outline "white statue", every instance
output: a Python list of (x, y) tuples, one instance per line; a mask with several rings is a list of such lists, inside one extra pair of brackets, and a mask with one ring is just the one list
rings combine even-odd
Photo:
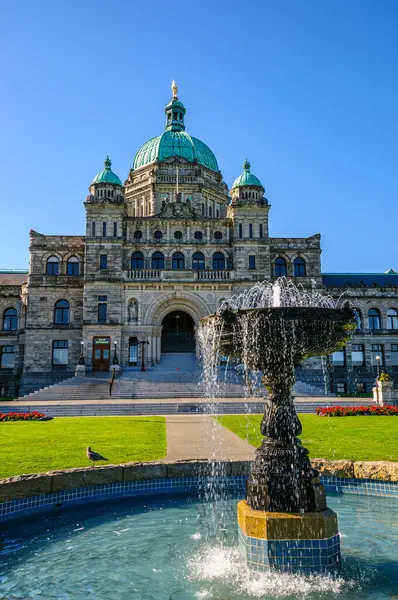
[(128, 310), (128, 314), (129, 322), (136, 321), (138, 320), (138, 304), (136, 299), (131, 299), (129, 303)]

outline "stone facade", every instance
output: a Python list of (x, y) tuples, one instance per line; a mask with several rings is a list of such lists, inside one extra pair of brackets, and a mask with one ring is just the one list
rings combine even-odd
[[(30, 231), (30, 271), (25, 273), (0, 272), (0, 350), (14, 348), (13, 361), (8, 357), (0, 363), (0, 384), (2, 396), (25, 393), (74, 374), (79, 357), (83, 356), (88, 369), (106, 368), (116, 354), (123, 370), (138, 363), (145, 351), (145, 364), (156, 365), (161, 358), (167, 314), (189, 315), (195, 327), (205, 315), (214, 312), (224, 298), (242, 291), (255, 282), (272, 279), (282, 273), (305, 286), (316, 285), (338, 298), (345, 287), (326, 284), (321, 274), (321, 246), (319, 234), (304, 238), (270, 238), (268, 224), (270, 206), (261, 183), (251, 172), (248, 162), (229, 192), (212, 152), (201, 142), (185, 133), (183, 120), (185, 109), (175, 96), (166, 108), (168, 139), (160, 137), (153, 155), (153, 139), (141, 148), (123, 185), (111, 170), (109, 157), (105, 162), (105, 168), (92, 182), (86, 202), (86, 236), (49, 236)], [(350, 288), (348, 296), (361, 309), (363, 327), (347, 346), (344, 365), (339, 374), (342, 383), (352, 374), (351, 344), (364, 343), (364, 360), (357, 379), (373, 385), (375, 368), (371, 344), (382, 344), (384, 367), (393, 372), (398, 366), (391, 350), (398, 341), (398, 331), (388, 329), (387, 310), (398, 306), (398, 284), (386, 286)], [(376, 332), (367, 328), (367, 309), (373, 305), (381, 311), (383, 328)], [(300, 370), (302, 379), (323, 379), (319, 360), (312, 360)], [(16, 308), (17, 322), (6, 319), (6, 310)], [(335, 376), (333, 386), (340, 382)]]

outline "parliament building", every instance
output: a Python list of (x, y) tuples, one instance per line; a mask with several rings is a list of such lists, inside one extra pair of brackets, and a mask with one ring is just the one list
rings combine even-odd
[[(30, 266), (28, 271), (0, 271), (0, 395), (11, 396), (28, 393), (72, 375), (81, 356), (89, 371), (108, 371), (115, 354), (122, 368), (136, 366), (145, 351), (145, 362), (155, 368), (165, 352), (195, 352), (195, 330), (201, 318), (216, 311), (222, 300), (247, 288), (256, 282), (285, 276), (305, 286), (313, 285), (336, 298), (344, 292), (357, 311), (357, 331), (346, 348), (327, 359), (332, 390), (337, 393), (370, 392), (378, 369), (384, 369), (398, 380), (398, 274), (393, 270), (378, 274), (321, 274), (321, 241), (319, 233), (306, 238), (269, 238), (269, 215), (271, 206), (260, 179), (252, 173), (248, 160), (230, 188), (223, 179), (216, 157), (204, 142), (190, 135), (185, 128), (185, 109), (174, 83), (172, 100), (165, 107), (165, 131), (142, 145), (124, 182), (113, 171), (110, 158), (106, 157), (103, 170), (93, 178), (84, 204), (86, 211), (86, 232), (84, 236), (57, 236), (30, 231)], [(299, 368), (298, 377), (308, 381), (322, 379), (321, 360), (312, 359)]]

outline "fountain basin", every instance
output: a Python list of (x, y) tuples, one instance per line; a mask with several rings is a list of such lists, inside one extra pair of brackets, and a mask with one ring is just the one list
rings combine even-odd
[[(215, 504), (200, 499), (200, 495), (183, 492), (177, 497), (163, 493), (152, 496), (164, 483), (151, 480), (141, 483), (147, 490), (145, 498), (115, 498), (95, 504), (80, 505), (72, 504), (65, 508), (11, 522), (9, 528), (3, 522), (0, 537), (1, 564), (0, 569), (0, 597), (4, 600), (41, 600), (45, 598), (103, 600), (114, 598), (121, 600), (241, 600), (309, 599), (338, 600), (371, 600), (392, 597), (396, 590), (398, 551), (397, 533), (390, 525), (398, 520), (398, 506), (395, 499), (360, 495), (370, 489), (368, 482), (357, 482), (359, 495), (350, 495), (351, 481), (342, 479), (341, 484), (347, 493), (330, 493), (329, 505), (339, 511), (344, 555), (340, 577), (296, 575), (278, 572), (254, 573), (245, 566), (237, 549), (238, 541), (235, 518), (236, 499), (243, 493), (245, 477), (241, 477), (229, 484), (223, 496), (224, 519), (217, 535), (210, 526)], [(202, 489), (203, 479), (185, 479), (185, 485)], [(373, 482), (374, 494), (378, 493), (380, 482)], [(393, 494), (394, 484), (386, 484)], [(331, 489), (336, 485), (330, 480)]]
[[(269, 362), (267, 355), (271, 349), (281, 352), (283, 345), (289, 344), (289, 353), (295, 366), (299, 365), (304, 359), (319, 355), (332, 353), (345, 344), (356, 327), (355, 314), (347, 304), (342, 308), (304, 307), (275, 307), (240, 309), (236, 311), (226, 310), (219, 314), (211, 315), (202, 319), (202, 323), (211, 323), (218, 330), (220, 342), (220, 352), (225, 355), (240, 358), (244, 357), (247, 368), (257, 370), (266, 370)], [(246, 352), (242, 343), (242, 339), (245, 335), (250, 337), (254, 352)]]

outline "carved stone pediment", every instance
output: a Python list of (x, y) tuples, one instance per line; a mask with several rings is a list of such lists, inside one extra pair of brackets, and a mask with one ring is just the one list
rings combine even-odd
[(188, 219), (197, 219), (198, 216), (192, 205), (190, 201), (182, 202), (179, 197), (175, 202), (163, 202), (160, 212), (157, 216), (165, 218)]

